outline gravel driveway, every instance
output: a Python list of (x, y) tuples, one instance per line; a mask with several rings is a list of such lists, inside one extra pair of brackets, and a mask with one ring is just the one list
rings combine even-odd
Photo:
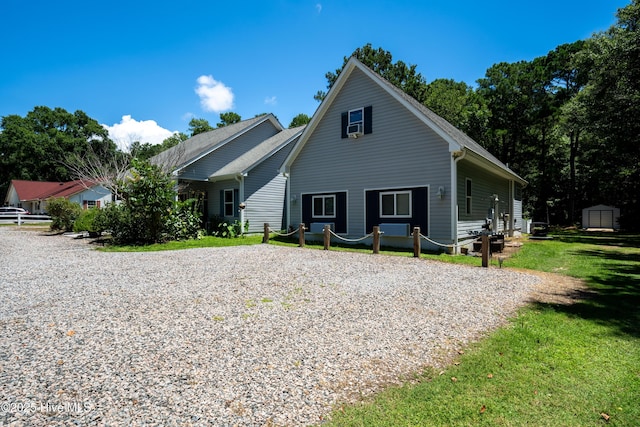
[(33, 425), (305, 425), (321, 423), (335, 403), (366, 395), (427, 365), (436, 366), (470, 340), (503, 323), (506, 316), (523, 303), (539, 278), (506, 270), (474, 268), (415, 259), (263, 245), (147, 253), (104, 253), (93, 250), (86, 242), (3, 227), (0, 236), (0, 424)]

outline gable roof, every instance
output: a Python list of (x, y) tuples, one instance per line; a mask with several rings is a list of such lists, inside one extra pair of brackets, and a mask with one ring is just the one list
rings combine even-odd
[(282, 126), (272, 113), (270, 113), (211, 130), (194, 136), (148, 159), (152, 164), (169, 166), (172, 172), (176, 172), (198, 160), (246, 132), (267, 121), (271, 122), (276, 129), (283, 130)]
[(351, 57), (340, 73), (337, 79), (307, 126), (305, 130), (285, 161), (281, 170), (283, 172), (296, 158), (346, 82), (355, 69), (359, 70), (377, 84), (441, 137), (448, 143), (450, 152), (459, 151), (465, 151), (473, 153), (476, 159), (491, 165), (503, 174), (524, 184), (527, 182), (515, 173), (478, 143), (450, 123), (370, 69), (356, 58)]
[(261, 143), (210, 175), (208, 180), (212, 181), (224, 179), (248, 173), (252, 169), (273, 154), (297, 139), (303, 132), (305, 126), (300, 126), (295, 128), (285, 129)]
[(20, 201), (43, 200), (54, 197), (63, 197), (67, 198), (78, 193), (98, 184), (92, 182), (79, 180), (67, 182), (25, 181), (27, 180), (12, 180), (11, 184), (16, 192)]

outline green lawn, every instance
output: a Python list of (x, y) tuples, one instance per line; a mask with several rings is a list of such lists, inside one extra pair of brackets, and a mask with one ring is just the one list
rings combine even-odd
[(173, 241), (164, 243), (136, 246), (129, 246), (107, 245), (103, 247), (99, 248), (99, 250), (111, 252), (146, 252), (189, 249), (207, 247), (222, 247), (260, 244), (262, 241), (262, 235), (249, 235), (244, 237), (232, 238), (223, 238), (211, 236), (206, 236), (200, 239), (194, 239), (182, 241)]
[[(591, 290), (584, 299), (570, 306), (540, 303), (523, 309), (509, 324), (469, 348), (454, 365), (442, 372), (426, 372), (420, 376), (420, 383), (389, 389), (358, 405), (342, 405), (335, 411), (331, 425), (340, 426), (524, 426), (594, 426), (599, 425), (640, 426), (640, 238), (636, 236), (570, 233), (561, 235), (550, 241), (527, 241), (519, 253), (504, 263), (509, 266), (564, 274), (584, 279)], [(452, 262), (458, 257), (447, 257)]]

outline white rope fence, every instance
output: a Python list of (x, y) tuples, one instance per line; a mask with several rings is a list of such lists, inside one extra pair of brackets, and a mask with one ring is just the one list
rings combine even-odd
[[(366, 235), (360, 238), (354, 239), (350, 239), (340, 236), (334, 232), (332, 231), (334, 230), (329, 229), (329, 233), (334, 236), (340, 240), (347, 242), (351, 242), (353, 243), (360, 242), (373, 236), (374, 234), (373, 232)], [(383, 232), (379, 232), (379, 234), (383, 234)]]
[(275, 234), (276, 236), (285, 237), (289, 237), (296, 233), (300, 232), (299, 231), (298, 229), (295, 229), (288, 233), (280, 233), (280, 232), (269, 227), (268, 228), (269, 233)]
[[(382, 233), (379, 226), (373, 226), (373, 232), (359, 238), (352, 239), (341, 236), (337, 234), (331, 229), (329, 225), (325, 225), (323, 231), (324, 249), (329, 250), (331, 243), (331, 235), (344, 242), (355, 243), (360, 242), (373, 237), (372, 245), (374, 254), (378, 254), (380, 250), (380, 238)], [(436, 246), (450, 248), (453, 252), (455, 248), (466, 246), (469, 242), (456, 244), (445, 244), (435, 241), (420, 233), (420, 227), (414, 227), (413, 234), (413, 247), (414, 257), (420, 257), (421, 249), (420, 240), (423, 239)], [(278, 236), (287, 237), (292, 235), (298, 232), (300, 248), (305, 246), (305, 233), (306, 227), (302, 222), (297, 229), (287, 233), (280, 233), (271, 229), (268, 223), (264, 223), (264, 232), (263, 243), (269, 243), (269, 234), (272, 233)], [(483, 259), (483, 268), (488, 266), (489, 243), (488, 236), (483, 236), (483, 245), (482, 249)]]
[(469, 243), (464, 243), (456, 245), (454, 244), (445, 244), (437, 242), (420, 233), (419, 236), (423, 239), (437, 246), (449, 248), (457, 248), (462, 247), (467, 245)]

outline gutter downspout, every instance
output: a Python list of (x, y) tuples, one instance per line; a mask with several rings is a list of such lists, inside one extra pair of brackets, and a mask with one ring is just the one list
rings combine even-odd
[(510, 180), (509, 191), (509, 223), (508, 227), (509, 227), (508, 234), (509, 238), (514, 236), (514, 221), (515, 199), (515, 184), (514, 180)]
[(465, 158), (467, 152), (463, 147), (461, 150), (453, 151), (452, 153), (452, 160), (451, 165), (452, 169), (451, 178), (451, 221), (452, 239), (454, 246), (452, 253), (456, 254), (458, 251), (458, 235), (457, 231), (458, 219), (458, 209), (457, 184), (458, 176), (457, 163), (461, 160)]
[(285, 207), (286, 205), (285, 214), (285, 228), (287, 231), (290, 224), (291, 212), (291, 193), (290, 176), (289, 172), (283, 172), (282, 174), (286, 180), (285, 199)]
[(239, 200), (238, 207), (240, 215), (241, 233), (239, 234), (243, 235), (245, 226), (245, 209), (239, 207), (240, 203), (244, 204), (244, 179), (247, 175), (247, 173), (240, 173), (235, 178), (239, 183)]

